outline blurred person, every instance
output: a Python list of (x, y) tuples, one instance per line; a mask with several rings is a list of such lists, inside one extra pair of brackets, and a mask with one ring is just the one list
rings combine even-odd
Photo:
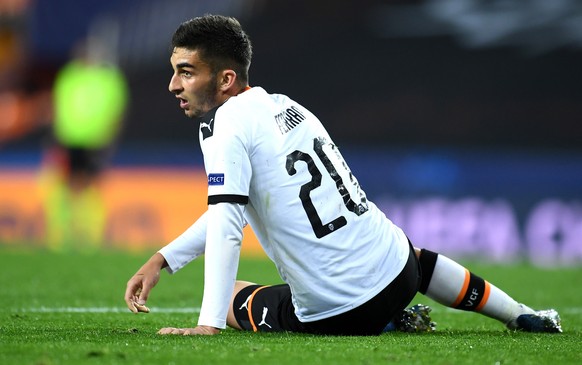
[(56, 74), (53, 90), (54, 117), (53, 126), (53, 137), (56, 145), (47, 152), (46, 163), (56, 169), (55, 173), (45, 179), (49, 181), (46, 201), (47, 217), (46, 221), (47, 239), (49, 247), (56, 250), (67, 248), (94, 249), (103, 242), (106, 215), (99, 189), (99, 179), (109, 160), (126, 111), (129, 95), (126, 79), (121, 69), (111, 62), (106, 44), (99, 39), (89, 38), (74, 48), (73, 58)]
[[(560, 320), (556, 310), (536, 311), (516, 301), (503, 291), (444, 255), (413, 247), (404, 232), (390, 221), (367, 197), (320, 121), (310, 111), (285, 95), (268, 93), (259, 86), (250, 87), (248, 75), (252, 51), (250, 40), (235, 18), (208, 15), (183, 22), (173, 35), (170, 61), (173, 69), (169, 87), (187, 116), (197, 122), (208, 182), (208, 210), (180, 236), (153, 255), (128, 281), (124, 298), (129, 309), (134, 313), (149, 312), (146, 303), (153, 287), (158, 283), (162, 268), (174, 273), (199, 256), (205, 255), (204, 294), (197, 326), (192, 328), (161, 328), (158, 334), (215, 335), (227, 326), (248, 331), (285, 331), (331, 335), (377, 335), (386, 330), (427, 331), (434, 328), (426, 306), (405, 309), (418, 291), (448, 307), (480, 313), (498, 320), (510, 329), (538, 332), (561, 332)], [(275, 264), (284, 284), (271, 286), (236, 280), (243, 228), (249, 222), (267, 255)]]

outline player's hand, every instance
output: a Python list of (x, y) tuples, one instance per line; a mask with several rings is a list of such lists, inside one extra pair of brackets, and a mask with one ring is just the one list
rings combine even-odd
[(214, 327), (208, 326), (198, 326), (194, 328), (175, 328), (171, 327), (163, 328), (158, 331), (158, 334), (165, 335), (215, 335), (220, 333), (220, 329)]
[(161, 254), (157, 253), (142, 266), (132, 278), (128, 281), (124, 298), (127, 306), (131, 312), (136, 313), (142, 312), (147, 313), (150, 311), (146, 304), (151, 289), (156, 285), (159, 280), (160, 275), (160, 271), (165, 264), (165, 260)]

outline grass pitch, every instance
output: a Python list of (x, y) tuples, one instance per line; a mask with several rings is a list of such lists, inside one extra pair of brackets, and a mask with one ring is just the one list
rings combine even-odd
[[(525, 264), (506, 265), (466, 264), (471, 270), (507, 291), (515, 298), (537, 308), (556, 308), (562, 316), (564, 334), (535, 334), (507, 331), (500, 323), (476, 314), (449, 310), (420, 295), (414, 301), (434, 306), (433, 318), (437, 323), (437, 332), (422, 334), (389, 333), (376, 337), (327, 337), (284, 333), (280, 334), (258, 334), (228, 330), (217, 336), (205, 337), (161, 336), (155, 334), (160, 327), (189, 327), (195, 325), (202, 296), (203, 261), (194, 262), (172, 277), (165, 273), (147, 301), (153, 313), (135, 315), (126, 310), (123, 298), (126, 281), (150, 255), (106, 251), (94, 254), (63, 253), (59, 254), (42, 251), (26, 251), (0, 247), (0, 256), (3, 268), (0, 279), (0, 364), (140, 364), (320, 364), (582, 364), (582, 267), (553, 269), (541, 269)], [(240, 279), (272, 284), (280, 282), (273, 265), (265, 259), (242, 259), (239, 272)]]

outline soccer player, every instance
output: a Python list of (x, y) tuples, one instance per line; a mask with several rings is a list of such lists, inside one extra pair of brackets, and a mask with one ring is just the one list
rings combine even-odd
[[(496, 287), (445, 256), (430, 251), (414, 249), (404, 232), (394, 224), (368, 199), (320, 121), (308, 110), (285, 95), (271, 94), (259, 87), (250, 87), (248, 73), (252, 53), (250, 40), (236, 19), (213, 14), (183, 22), (173, 35), (170, 61), (174, 72), (168, 86), (187, 116), (199, 122), (199, 135), (208, 181), (208, 210), (180, 236), (152, 256), (127, 283), (125, 301), (132, 313), (149, 312), (146, 302), (164, 267), (172, 274), (200, 255), (205, 254), (204, 293), (198, 324), (195, 328), (161, 328), (159, 334), (216, 335), (227, 326), (249, 331), (284, 331), (336, 335), (378, 335), (393, 320), (400, 321), (404, 309), (419, 291), (447, 306), (481, 313), (496, 319), (511, 329), (540, 332), (561, 332), (559, 317), (554, 310), (538, 312), (516, 301)], [(275, 264), (285, 284), (270, 286), (236, 280), (243, 227), (248, 223), (252, 227), (266, 253)]]

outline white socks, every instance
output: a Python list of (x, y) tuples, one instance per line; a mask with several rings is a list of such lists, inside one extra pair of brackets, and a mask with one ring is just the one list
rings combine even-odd
[(487, 316), (498, 320), (510, 327), (519, 315), (527, 313), (536, 313), (530, 308), (517, 302), (500, 289), (472, 273), (464, 267), (445, 256), (426, 250), (421, 250), (420, 261), (423, 276), (420, 291), (432, 299), (446, 306), (462, 310), (479, 312)]

